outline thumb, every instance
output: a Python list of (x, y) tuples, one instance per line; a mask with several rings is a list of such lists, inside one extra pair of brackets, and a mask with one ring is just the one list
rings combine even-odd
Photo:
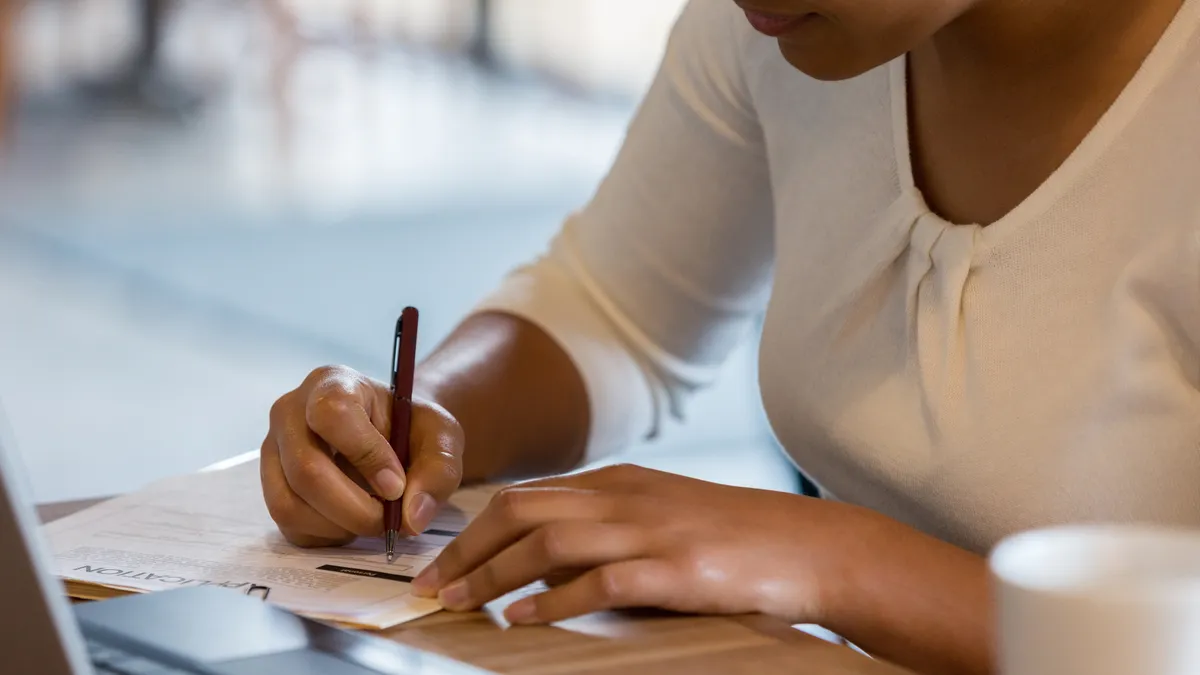
[(464, 447), (464, 436), (460, 425), (445, 409), (431, 402), (414, 402), (413, 413), (411, 462), (408, 473), (409, 488), (405, 491), (403, 504), (404, 526), (410, 535), (420, 534), (427, 528), (441, 506), (458, 488), (462, 479), (462, 459)]
[(335, 389), (311, 396), (306, 407), (306, 419), (309, 427), (336, 451), (347, 459), (364, 477), (378, 496), (387, 500), (399, 499), (405, 489), (405, 474), (393, 450), (386, 439), (375, 426), (359, 398), (349, 391)]

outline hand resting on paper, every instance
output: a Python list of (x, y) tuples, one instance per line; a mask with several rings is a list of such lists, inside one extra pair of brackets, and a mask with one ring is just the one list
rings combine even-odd
[(515, 602), (505, 614), (515, 624), (552, 622), (601, 610), (625, 607), (656, 607), (685, 612), (725, 614), (766, 613), (805, 623), (822, 620), (831, 581), (841, 576), (827, 553), (830, 546), (850, 546), (843, 534), (850, 519), (873, 517), (852, 507), (780, 493), (733, 488), (632, 466), (618, 466), (570, 476), (521, 484), (501, 491), (471, 525), (414, 581), (417, 594), (435, 596), (449, 609), (468, 610), (543, 578), (557, 586), (548, 592)]
[[(987, 568), (979, 557), (861, 506), (785, 493), (726, 486), (634, 466), (618, 466), (517, 485), (502, 490), (413, 582), (418, 596), (435, 597), (449, 610), (471, 610), (541, 579), (552, 588), (512, 603), (504, 612), (511, 624), (546, 624), (604, 610), (627, 608), (657, 608), (686, 613), (735, 615), (761, 613), (796, 623), (820, 624), (884, 659), (902, 660), (920, 673), (989, 673), (986, 641), (940, 652), (914, 652), (911, 638), (894, 627), (907, 624), (933, 644), (937, 635), (986, 632), (988, 617), (962, 610), (987, 605)], [(915, 616), (942, 616), (955, 611), (955, 624), (933, 627), (913, 626)], [(935, 580), (954, 590), (953, 601), (929, 592)]]
[(271, 409), (269, 431), (263, 443), (261, 465), (263, 492), (270, 514), (288, 540), (297, 545), (309, 547), (345, 544), (359, 536), (375, 536), (383, 533), (382, 505), (376, 496), (393, 500), (403, 495), (404, 528), (409, 535), (423, 531), (442, 504), (459, 486), (462, 474), (463, 431), (451, 414), (434, 403), (417, 399), (413, 404), (411, 463), (406, 475), (387, 440), (390, 427), (390, 387), (345, 367), (323, 367), (312, 372), (298, 388), (282, 396)]

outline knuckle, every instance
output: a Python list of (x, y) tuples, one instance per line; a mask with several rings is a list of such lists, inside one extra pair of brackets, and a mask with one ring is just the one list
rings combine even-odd
[(556, 524), (540, 528), (537, 533), (536, 547), (538, 554), (551, 563), (561, 563), (570, 557), (572, 546), (571, 532), (567, 526)]
[(685, 545), (678, 548), (670, 558), (671, 565), (676, 576), (685, 579), (702, 579), (712, 575), (711, 562), (706, 553), (701, 547), (694, 545)]
[[(278, 445), (274, 441), (272, 432), (268, 431), (267, 435), (264, 438), (259, 447), (260, 458), (270, 453), (278, 455)], [(260, 460), (260, 475), (266, 475), (267, 463)]]
[(298, 525), (298, 511), (289, 500), (276, 498), (269, 496), (265, 500), (267, 509), (270, 516), (281, 531), (295, 530)]
[(631, 581), (627, 574), (623, 572), (618, 568), (610, 567), (601, 567), (597, 573), (596, 591), (600, 599), (606, 604), (614, 605), (622, 603), (630, 593)]
[(437, 422), (443, 434), (446, 438), (446, 443), (454, 447), (461, 448), (465, 442), (465, 433), (457, 419), (452, 416), (449, 412), (442, 409), (436, 411)]
[(461, 484), (463, 472), (461, 460), (454, 456), (448, 456), (442, 455), (437, 461), (433, 462), (430, 470), (431, 474), (429, 477), (439, 485), (444, 485), (453, 488)]
[(354, 404), (346, 399), (338, 392), (327, 392), (315, 392), (306, 409), (306, 419), (310, 428), (319, 433), (323, 430), (328, 430), (350, 415)]
[(282, 426), (294, 406), (294, 392), (290, 392), (278, 398), (272, 405), (269, 411), (269, 420), (272, 427)]
[(384, 448), (377, 444), (372, 443), (364, 446), (341, 448), (338, 449), (348, 457), (355, 466), (369, 474), (372, 467), (382, 467), (388, 463)]
[(462, 449), (465, 445), (465, 433), (461, 425), (456, 418), (451, 417), (447, 419), (446, 427), (446, 431), (455, 447)]
[(527, 494), (518, 489), (507, 488), (501, 491), (492, 499), (497, 515), (502, 521), (510, 523), (519, 523), (523, 521), (527, 508), (526, 504)]
[(303, 384), (311, 387), (319, 385), (337, 377), (346, 369), (342, 366), (332, 365), (325, 365), (315, 368), (306, 378)]
[(295, 463), (293, 471), (288, 476), (288, 482), (297, 493), (302, 494), (310, 493), (321, 484), (324, 472), (320, 464), (310, 461), (300, 461)]
[(691, 572), (704, 564), (705, 557), (704, 553), (699, 546), (692, 544), (684, 544), (677, 547), (673, 557), (685, 571)]
[(451, 413), (439, 404), (428, 399), (414, 398), (414, 419), (426, 424), (439, 428), (450, 434), (462, 434), (461, 426)]
[(461, 482), (463, 472), (462, 463), (463, 439), (461, 430), (452, 418), (436, 415), (431, 417), (424, 417), (418, 422), (425, 433), (420, 450), (420, 460), (422, 464), (429, 464), (428, 471), (432, 472), (430, 478), (439, 482), (456, 486)]
[(638, 481), (644, 472), (643, 468), (636, 465), (625, 463), (610, 466), (606, 470), (617, 483), (633, 483)]

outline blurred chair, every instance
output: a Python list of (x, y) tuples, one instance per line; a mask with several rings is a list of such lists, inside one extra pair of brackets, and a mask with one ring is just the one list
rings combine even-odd
[(479, 65), (484, 68), (493, 69), (498, 65), (493, 45), (494, 0), (475, 0), (475, 25), (469, 51), (471, 58)]
[(132, 104), (139, 108), (173, 117), (180, 117), (192, 113), (202, 105), (203, 97), (172, 73), (166, 70), (160, 61), (164, 33), (174, 0), (138, 0), (136, 5), (137, 17), (134, 50), (131, 58), (119, 72), (100, 81), (87, 83), (83, 90), (100, 101)]
[(16, 34), (15, 29), (20, 0), (0, 0), (0, 148), (7, 144), (9, 136), (16, 91), (16, 70), (14, 62), (16, 57)]
[[(385, 34), (370, 23), (379, 19), (377, 8), (381, 0), (345, 0), (339, 5), (349, 16), (350, 34), (327, 35), (315, 34), (305, 26), (305, 11), (313, 0), (258, 0), (258, 5), (265, 13), (271, 30), (270, 95), (276, 118), (275, 130), (277, 147), (283, 157), (289, 153), (289, 141), (295, 117), (288, 100), (288, 92), (296, 64), (306, 48), (330, 39), (336, 42), (347, 41), (354, 47), (375, 47), (378, 42), (390, 40), (403, 41), (410, 38)], [(438, 0), (437, 9), (449, 17), (461, 16), (465, 9), (473, 19), (470, 39), (463, 47), (469, 57), (480, 67), (489, 68), (496, 66), (492, 37), (493, 0)], [(437, 43), (438, 37), (422, 35), (422, 39)], [(423, 12), (430, 12), (429, 7), (417, 4)]]

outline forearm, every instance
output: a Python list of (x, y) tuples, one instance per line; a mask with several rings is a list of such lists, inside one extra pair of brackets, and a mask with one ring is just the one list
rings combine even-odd
[(849, 519), (853, 524), (841, 531), (833, 549), (840, 570), (826, 608), (825, 625), (870, 653), (926, 675), (973, 675), (991, 673), (993, 649), (990, 587), (986, 559), (919, 532), (900, 523), (871, 512), (855, 509)]
[(561, 472), (576, 466), (583, 457), (589, 429), (589, 403), (581, 375), (570, 358), (549, 335), (528, 321), (500, 313), (488, 313), (470, 317), (417, 369), (416, 392), (443, 406), (456, 418), (465, 432), (464, 483)]

